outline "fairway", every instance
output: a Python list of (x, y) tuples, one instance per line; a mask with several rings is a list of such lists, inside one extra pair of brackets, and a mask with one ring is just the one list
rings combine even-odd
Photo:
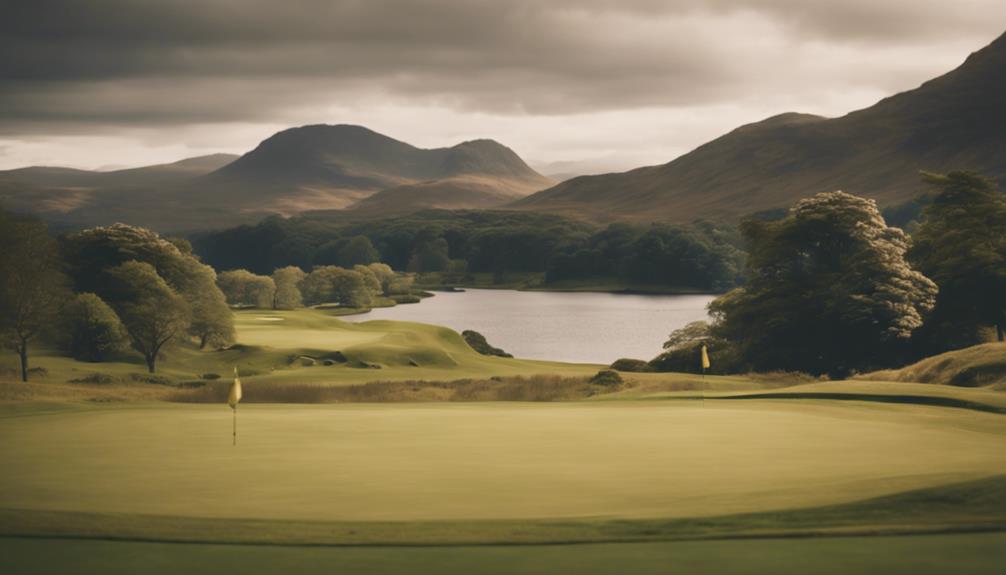
[(240, 409), (239, 446), (230, 446), (230, 413), (225, 406), (137, 405), (44, 412), (9, 411), (0, 421), (0, 434), (18, 439), (0, 444), (0, 508), (250, 519), (338, 521), (399, 521), (588, 518), (696, 517), (828, 505), (1006, 473), (1006, 417), (965, 410), (852, 402), (749, 401), (679, 401), (540, 404), (441, 404), (281, 406), (249, 405)]

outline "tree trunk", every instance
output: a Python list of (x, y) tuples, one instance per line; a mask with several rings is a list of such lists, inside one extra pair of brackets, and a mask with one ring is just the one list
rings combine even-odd
[(202, 350), (205, 348), (207, 341), (207, 334), (203, 333), (200, 337), (200, 342), (199, 349)]
[(997, 333), (997, 340), (1002, 343), (1006, 338), (1006, 327), (1003, 323), (999, 323), (996, 325)]
[(18, 349), (21, 371), (21, 378), (23, 382), (28, 382), (28, 363), (27, 342), (27, 338), (21, 338)]
[(155, 373), (156, 352), (151, 355), (145, 355), (145, 360), (148, 368), (148, 372), (152, 374)]

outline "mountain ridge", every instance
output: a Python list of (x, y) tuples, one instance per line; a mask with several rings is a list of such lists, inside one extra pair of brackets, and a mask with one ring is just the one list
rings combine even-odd
[(750, 213), (787, 207), (800, 198), (822, 191), (843, 190), (876, 199), (884, 206), (912, 200), (921, 189), (917, 172), (966, 169), (982, 172), (1001, 181), (1006, 180), (1006, 111), (1000, 103), (1006, 101), (1006, 33), (987, 46), (971, 54), (960, 66), (915, 88), (883, 99), (871, 106), (833, 119), (791, 112), (739, 127), (663, 165), (641, 167), (625, 172), (575, 178), (509, 204), (511, 208), (560, 213), (600, 220), (645, 220), (688, 221), (698, 218), (737, 220)]

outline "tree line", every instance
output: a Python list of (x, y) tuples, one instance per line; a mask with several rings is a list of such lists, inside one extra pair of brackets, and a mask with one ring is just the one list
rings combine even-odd
[(230, 270), (220, 273), (216, 281), (231, 306), (281, 309), (291, 309), (322, 304), (334, 304), (345, 307), (362, 308), (371, 306), (380, 296), (398, 301), (413, 301), (410, 297), (413, 276), (397, 273), (385, 263), (372, 263), (367, 265), (357, 265), (350, 269), (332, 265), (316, 266), (308, 273), (295, 266), (287, 266), (276, 270), (270, 275), (258, 275), (244, 269)]
[(28, 345), (43, 335), (78, 360), (101, 361), (130, 348), (141, 354), (149, 372), (155, 372), (157, 359), (172, 345), (189, 339), (202, 347), (225, 347), (234, 342), (235, 334), (231, 312), (218, 286), (216, 272), (193, 256), (187, 241), (166, 239), (147, 229), (120, 224), (52, 238), (41, 221), (0, 211), (2, 242), (7, 248), (0, 259), (0, 323), (6, 342), (18, 352), (22, 380), (28, 380)]
[(18, 354), (21, 380), (27, 381), (29, 374), (29, 345), (39, 338), (46, 339), (76, 359), (93, 362), (105, 361), (131, 349), (141, 355), (149, 372), (155, 373), (157, 362), (172, 346), (189, 343), (201, 349), (229, 347), (236, 339), (231, 305), (283, 309), (326, 303), (352, 307), (366, 307), (382, 296), (397, 301), (419, 301), (411, 294), (411, 276), (394, 272), (389, 265), (375, 262), (348, 269), (331, 265), (316, 266), (308, 273), (292, 265), (277, 269), (266, 277), (239, 269), (219, 273), (195, 256), (187, 239), (163, 238), (153, 231), (123, 224), (94, 228), (53, 238), (41, 220), (0, 211), (0, 282), (0, 341)]
[(924, 181), (934, 188), (913, 227), (914, 234), (887, 225), (874, 201), (841, 192), (823, 193), (801, 201), (779, 220), (749, 219), (740, 226), (748, 249), (744, 285), (711, 302), (712, 323), (697, 322), (671, 334), (664, 353), (648, 363), (648, 368), (672, 371), (696, 371), (701, 345), (708, 345), (715, 372), (788, 370), (843, 377), (853, 373), (901, 365), (920, 358), (1006, 336), (1006, 196), (997, 190), (995, 183), (979, 175), (958, 171), (944, 175), (924, 174)]
[(737, 285), (742, 276), (743, 258), (740, 233), (734, 227), (700, 222), (685, 226), (665, 224), (642, 225), (614, 224), (604, 227), (555, 215), (500, 211), (459, 211), (431, 210), (415, 214), (367, 221), (351, 221), (337, 215), (307, 215), (293, 218), (271, 217), (257, 224), (196, 236), (192, 243), (203, 259), (218, 269), (240, 268), (264, 275), (287, 265), (307, 269), (317, 266), (334, 265), (346, 268), (382, 261), (399, 270), (414, 272), (491, 273), (498, 277), (515, 272), (545, 273), (546, 281), (603, 278), (720, 291)]

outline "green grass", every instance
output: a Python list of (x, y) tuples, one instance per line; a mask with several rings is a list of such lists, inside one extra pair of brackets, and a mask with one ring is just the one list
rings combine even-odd
[(1006, 558), (1006, 533), (935, 535), (891, 538), (851, 537), (807, 540), (707, 541), (581, 545), (414, 548), (406, 547), (359, 548), (197, 545), (68, 540), (0, 539), (0, 571), (25, 575), (62, 573), (147, 574), (214, 574), (284, 573), (313, 574), (353, 573), (465, 575), (524, 575), (548, 573), (665, 575), (671, 573), (739, 575), (761, 575), (767, 573), (798, 573), (812, 575), (884, 574), (939, 575), (950, 573), (966, 575), (998, 575)]
[[(344, 322), (327, 310), (302, 309), (294, 311), (242, 310), (234, 312), (239, 345), (224, 351), (199, 351), (188, 345), (169, 350), (166, 358), (158, 362), (158, 373), (178, 382), (197, 380), (203, 373), (215, 373), (228, 377), (236, 364), (241, 370), (244, 380), (277, 383), (348, 385), (371, 381), (420, 380), (448, 381), (457, 379), (546, 374), (569, 376), (593, 375), (601, 366), (483, 356), (472, 350), (456, 332), (439, 326), (394, 321)], [(98, 363), (79, 362), (44, 348), (33, 349), (30, 365), (46, 368), (48, 374), (32, 377), (35, 382), (62, 383), (98, 372), (125, 381), (133, 374), (144, 374), (146, 370), (139, 356), (131, 353), (117, 361)], [(303, 367), (298, 356), (326, 357), (338, 350), (349, 359), (348, 363), (324, 366), (320, 360), (315, 366)], [(9, 381), (15, 377), (16, 356), (6, 353), (0, 356), (0, 369)]]
[(1006, 389), (1006, 343), (990, 343), (949, 352), (931, 357), (897, 370), (886, 370), (864, 375), (866, 379), (909, 382), (932, 383), (967, 387), (990, 386), (1000, 389)]
[[(3, 407), (0, 435), (19, 439), (0, 445), (0, 508), (39, 512), (70, 512), (235, 520), (358, 523), (354, 530), (365, 539), (373, 522), (395, 522), (398, 542), (417, 536), (424, 522), (448, 522), (444, 542), (479, 532), (471, 525), (494, 521), (575, 523), (615, 520), (679, 520), (837, 505), (1006, 473), (1002, 449), (1006, 420), (1001, 415), (925, 406), (864, 403), (750, 401), (734, 403), (649, 401), (545, 404), (410, 404), (396, 405), (242, 406), (239, 416), (239, 446), (230, 446), (230, 412), (225, 406), (137, 405), (33, 411)], [(549, 528), (533, 534), (536, 539), (549, 540)]]

